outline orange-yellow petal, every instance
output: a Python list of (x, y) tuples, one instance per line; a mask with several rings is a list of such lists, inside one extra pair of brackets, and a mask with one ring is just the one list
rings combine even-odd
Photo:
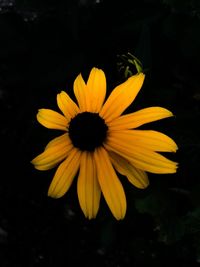
[(109, 152), (109, 155), (112, 163), (117, 171), (128, 178), (129, 182), (130, 182), (135, 186), (138, 188), (142, 189), (146, 188), (149, 184), (148, 176), (147, 176), (146, 172), (143, 171), (133, 166), (133, 164), (132, 164), (124, 158), (113, 152)]
[(63, 135), (54, 139), (50, 142), (49, 143), (45, 149), (45, 151), (36, 157), (30, 162), (33, 164), (34, 164), (35, 168), (39, 170), (46, 170), (50, 169), (54, 167), (68, 156), (73, 147), (72, 143), (67, 134), (64, 135), (66, 136)]
[(162, 119), (173, 116), (172, 112), (164, 108), (160, 107), (148, 107), (150, 108), (145, 108), (135, 112), (125, 115), (123, 115), (109, 122), (108, 125), (111, 130), (118, 130), (131, 129), (136, 128), (144, 124), (148, 123)]
[(112, 151), (118, 154), (123, 157), (127, 160), (137, 168), (146, 171), (153, 173), (175, 173), (177, 168), (177, 163), (176, 163), (153, 151), (142, 147), (135, 146), (134, 149), (130, 149), (130, 148), (129, 144), (127, 144), (123, 143), (118, 140), (108, 140), (106, 144), (104, 144), (105, 147), (108, 151)]
[(45, 150), (51, 147), (56, 147), (63, 144), (64, 146), (64, 144), (69, 145), (67, 144), (71, 145), (72, 144), (70, 139), (67, 133), (65, 133), (53, 139), (46, 145)]
[(100, 69), (96, 68), (92, 68), (87, 83), (88, 93), (90, 93), (91, 102), (90, 111), (91, 112), (98, 113), (100, 110), (103, 104), (105, 98), (106, 92), (106, 78), (104, 72)]
[(79, 74), (75, 80), (74, 83), (74, 93), (78, 102), (79, 108), (80, 108), (80, 112), (90, 111), (90, 106), (91, 100), (90, 95), (88, 91), (88, 89), (83, 79), (81, 74)]
[(128, 145), (130, 150), (134, 150), (136, 146), (137, 147), (145, 148), (151, 150), (161, 152), (175, 152), (178, 148), (175, 142), (171, 138), (164, 134), (160, 132), (151, 130), (123, 130), (119, 131), (111, 131), (109, 132), (107, 140), (112, 141), (112, 139), (115, 143), (115, 139), (116, 140), (122, 144), (127, 145)]
[(51, 129), (55, 129), (62, 130), (66, 131), (67, 129), (68, 120), (62, 115), (59, 113), (50, 109), (39, 109), (37, 116), (37, 118), (38, 122), (47, 128)]
[(141, 88), (144, 81), (145, 76), (142, 72), (138, 74), (131, 77), (125, 82), (116, 87), (112, 92), (103, 106), (100, 112), (100, 116), (104, 118), (106, 122), (109, 122), (121, 115), (124, 111), (134, 100)]
[(109, 156), (105, 149), (102, 147), (98, 147), (94, 152), (95, 164), (96, 162), (98, 180), (101, 188), (101, 190), (108, 205), (114, 217), (118, 220), (123, 219), (125, 215), (126, 211), (126, 199), (124, 191), (121, 183), (118, 178), (109, 158)]
[(66, 92), (63, 91), (57, 95), (57, 102), (58, 106), (67, 119), (69, 121), (79, 113), (80, 111), (78, 107), (74, 101), (70, 98)]
[(59, 198), (63, 196), (68, 190), (71, 185), (73, 180), (75, 176), (78, 171), (80, 165), (80, 161), (81, 151), (75, 148), (73, 148), (69, 155), (64, 162), (62, 162), (58, 168), (50, 185), (48, 192), (48, 196), (55, 198)]
[(95, 163), (93, 157), (93, 153), (92, 153), (85, 151), (81, 153), (80, 168), (78, 179), (77, 186), (78, 197), (80, 205), (85, 216), (86, 217), (90, 219), (95, 218), (97, 214), (99, 208), (101, 191), (100, 188), (97, 177), (97, 173)]

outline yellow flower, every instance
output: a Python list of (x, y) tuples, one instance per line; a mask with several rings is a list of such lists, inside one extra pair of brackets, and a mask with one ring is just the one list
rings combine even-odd
[(169, 117), (174, 115), (168, 110), (161, 107), (151, 107), (143, 109), (127, 115), (122, 115), (126, 108), (132, 103), (142, 86), (145, 76), (142, 72), (131, 77), (126, 81), (115, 88), (105, 102), (106, 90), (106, 80), (104, 72), (100, 69), (92, 68), (87, 83), (85, 83), (80, 73), (74, 82), (74, 92), (78, 105), (63, 91), (57, 95), (57, 103), (59, 108), (63, 114), (57, 112), (49, 109), (40, 109), (37, 115), (37, 120), (44, 126), (50, 129), (56, 129), (64, 131), (64, 134), (54, 139), (48, 143), (43, 153), (31, 160), (37, 170), (48, 170), (60, 164), (56, 171), (48, 191), (49, 196), (55, 198), (60, 198), (67, 192), (73, 181), (76, 174), (78, 174), (77, 187), (78, 198), (82, 210), (85, 216), (90, 219), (96, 217), (99, 208), (101, 191), (114, 217), (119, 220), (124, 218), (126, 211), (126, 199), (123, 187), (116, 173), (116, 171), (128, 178), (129, 182), (138, 188), (144, 189), (149, 185), (148, 177), (146, 172), (157, 173), (175, 173), (177, 168), (177, 163), (173, 162), (157, 152), (174, 152), (178, 149), (176, 143), (169, 137), (159, 132), (151, 130), (141, 130), (136, 128), (146, 123)]

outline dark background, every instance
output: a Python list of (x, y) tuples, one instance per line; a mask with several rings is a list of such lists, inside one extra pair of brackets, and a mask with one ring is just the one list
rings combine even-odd
[[(0, 106), (1, 162), (0, 197), (0, 267), (77, 266), (107, 266), (111, 267), (126, 266), (168, 266), (176, 264), (178, 266), (200, 266), (200, 181), (199, 173), (200, 155), (199, 128), (200, 106), (200, 2), (196, 0), (143, 0), (139, 1), (79, 0), (71, 1), (0, 0)], [(72, 97), (73, 81), (80, 71), (86, 79), (92, 66), (100, 67), (105, 71), (108, 83), (108, 92), (125, 79), (124, 69), (119, 71), (118, 64), (121, 60), (118, 56), (129, 52), (138, 57), (143, 64), (146, 74), (145, 83), (133, 106), (133, 110), (156, 105), (166, 107), (174, 113), (175, 117), (147, 125), (147, 129), (158, 129), (175, 139), (179, 147), (178, 153), (167, 157), (179, 162), (178, 174), (168, 175), (149, 175), (150, 185), (147, 190), (137, 190), (121, 177), (127, 194), (128, 210), (125, 219), (119, 222), (114, 219), (102, 197), (100, 209), (96, 220), (87, 221), (81, 212), (76, 194), (76, 181), (65, 196), (58, 200), (49, 199), (46, 194), (54, 171), (41, 172), (34, 169), (29, 161), (42, 151), (47, 142), (59, 134), (55, 131), (46, 130), (36, 120), (37, 109), (42, 107), (56, 109), (56, 94), (65, 89)], [(130, 65), (131, 72), (136, 72), (134, 66)], [(124, 68), (130, 64), (123, 61)]]

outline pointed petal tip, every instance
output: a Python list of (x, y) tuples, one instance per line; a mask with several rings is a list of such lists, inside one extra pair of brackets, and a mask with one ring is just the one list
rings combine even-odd
[(144, 80), (145, 78), (145, 74), (143, 72), (139, 72), (141, 73), (138, 73), (134, 75), (132, 75), (132, 76), (127, 79), (129, 80), (139, 78), (139, 79)]
[(62, 90), (58, 93), (57, 94), (57, 102), (58, 100), (61, 96), (65, 96), (67, 93), (63, 90)]
[(97, 214), (85, 214), (84, 212), (85, 217), (90, 220), (92, 220), (96, 218)]
[(179, 149), (178, 146), (173, 139), (171, 139), (171, 144), (170, 145), (171, 151), (170, 148), (168, 152), (177, 153), (175, 152)]
[(42, 111), (46, 109), (43, 108), (39, 108), (37, 111), (37, 115), (35, 116), (39, 117), (37, 116), (42, 112), (44, 112)]
[(126, 211), (120, 215), (114, 215), (114, 214), (112, 215), (116, 218), (115, 219), (119, 221), (124, 219), (126, 214)]
[(123, 208), (122, 206), (121, 209), (117, 208), (119, 209), (112, 209), (112, 210), (110, 209), (112, 214), (115, 218), (117, 220), (123, 220), (125, 218), (127, 207), (127, 202), (125, 201)]
[(56, 192), (56, 194), (52, 188), (51, 189), (51, 184), (48, 190), (47, 195), (47, 196), (52, 198), (57, 199), (63, 197), (65, 193)]
[(49, 191), (48, 190), (47, 196), (52, 198), (56, 199), (60, 198), (60, 196), (52, 194), (54, 193)]
[(179, 167), (179, 164), (176, 162), (171, 162), (174, 163), (174, 167), (173, 165), (168, 171), (167, 173), (167, 171), (164, 173), (162, 174), (172, 174), (176, 173)]
[(38, 156), (29, 162), (32, 164), (33, 164), (35, 169), (40, 171), (44, 171), (48, 170), (52, 168), (50, 165), (42, 165), (38, 164), (38, 158), (37, 160), (38, 157)]
[[(83, 79), (81, 71), (77, 76), (77, 80), (80, 79), (82, 80)], [(76, 81), (76, 80), (75, 79), (75, 81)]]
[(37, 170), (41, 171), (45, 171), (51, 169), (50, 167), (42, 165), (34, 165), (34, 168)]
[(96, 67), (94, 67), (90, 70), (93, 71), (100, 70)]
[(141, 87), (143, 83), (145, 78), (145, 74), (141, 72), (139, 73), (138, 73), (134, 75), (133, 75), (127, 79), (127, 83), (128, 81), (132, 81), (133, 80), (135, 84), (136, 81), (140, 83), (141, 83)]
[(92, 67), (91, 71), (94, 71), (92, 70), (97, 71), (95, 70), (99, 71), (103, 71), (102, 72), (104, 71), (102, 69), (95, 66), (96, 67)]
[(38, 160), (38, 156), (37, 156), (31, 160), (30, 163), (34, 165), (35, 169), (36, 168), (38, 164), (37, 165)]
[(43, 108), (39, 108), (38, 111), (37, 115), (39, 113), (45, 112), (51, 109)]
[(145, 73), (141, 72), (137, 74), (139, 76), (145, 78)]
[(162, 107), (157, 107), (161, 109), (162, 109), (163, 113), (167, 114), (166, 115), (166, 119), (168, 117), (174, 117), (175, 119), (176, 116), (173, 112), (166, 108)]
[(175, 142), (175, 147), (173, 152), (176, 152), (179, 148), (177, 144)]
[(141, 186), (137, 188), (141, 189), (146, 189), (149, 185), (150, 184), (148, 179), (145, 183), (141, 183), (140, 185)]

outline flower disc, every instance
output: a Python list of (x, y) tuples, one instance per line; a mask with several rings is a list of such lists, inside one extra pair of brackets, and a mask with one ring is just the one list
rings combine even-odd
[(108, 127), (105, 123), (104, 119), (103, 119), (96, 113), (86, 112), (82, 112), (84, 113), (80, 113), (70, 121), (69, 128), (69, 136), (74, 146), (78, 148), (83, 151), (94, 151), (96, 147), (97, 147), (101, 146), (106, 137)]

